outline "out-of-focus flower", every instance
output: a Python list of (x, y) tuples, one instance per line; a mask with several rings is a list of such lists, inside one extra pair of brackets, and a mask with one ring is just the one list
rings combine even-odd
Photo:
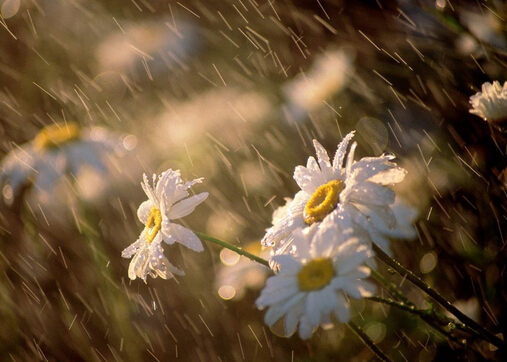
[[(253, 91), (244, 92), (234, 88), (227, 87), (219, 90), (213, 89), (202, 93), (188, 100), (172, 102), (168, 110), (159, 117), (159, 129), (167, 130), (168, 139), (172, 144), (181, 145), (185, 144), (190, 145), (198, 142), (201, 138), (206, 137), (206, 133), (218, 130), (226, 135), (229, 130), (235, 138), (240, 135), (244, 136), (249, 129), (245, 124), (252, 124), (260, 122), (269, 117), (272, 111), (271, 101), (263, 94)], [(166, 140), (163, 146), (167, 147)]]
[(273, 262), (278, 265), (278, 274), (267, 279), (266, 285), (256, 303), (259, 309), (268, 307), (264, 320), (268, 326), (272, 326), (283, 318), (286, 335), (291, 335), (299, 325), (299, 334), (301, 338), (306, 339), (310, 338), (315, 328), (322, 324), (330, 324), (334, 315), (340, 322), (348, 322), (350, 318), (350, 309), (346, 295), (356, 299), (372, 296), (375, 291), (375, 286), (364, 279), (370, 275), (370, 269), (362, 265), (369, 259), (369, 249), (356, 238), (337, 244), (330, 236), (338, 237), (339, 233), (335, 232), (323, 236), (321, 228), (313, 236), (299, 229), (293, 232), (295, 251), (292, 255), (277, 255), (272, 258)]
[(482, 92), (479, 92), (470, 97), (470, 102), (473, 108), (470, 113), (474, 114), (495, 125), (497, 125), (503, 122), (507, 119), (507, 82), (504, 83), (503, 87), (498, 81), (494, 81), (493, 84), (487, 82), (482, 85)]
[(462, 8), (459, 14), (460, 20), (467, 26), (470, 32), (483, 42), (500, 49), (504, 49), (506, 44), (503, 35), (503, 23), (497, 15), (491, 12), (485, 12), (467, 11)]
[[(391, 162), (394, 156), (387, 154), (377, 157), (366, 157), (356, 162), (353, 158), (357, 144), (353, 143), (344, 166), (347, 147), (355, 132), (350, 132), (339, 145), (332, 163), (326, 151), (318, 141), (314, 141), (318, 161), (313, 157), (308, 158), (307, 166), (297, 166), (294, 173), (294, 178), (301, 189), (296, 195), (288, 207), (284, 217), (268, 230), (261, 243), (266, 246), (275, 246), (274, 253), (283, 253), (291, 242), (291, 232), (297, 228), (310, 226), (317, 224), (330, 217), (345, 230), (350, 228), (361, 229), (369, 240), (377, 241), (376, 237), (377, 220), (391, 228), (396, 227), (396, 220), (390, 206), (395, 200), (395, 192), (387, 186), (403, 181), (406, 173), (404, 169)], [(378, 239), (381, 248), (388, 249), (388, 245), (382, 243), (386, 239)]]
[(204, 192), (190, 197), (187, 189), (197, 183), (202, 183), (202, 178), (183, 183), (179, 170), (174, 171), (170, 169), (157, 176), (153, 174), (153, 187), (149, 182), (148, 178), (144, 173), (141, 185), (148, 198), (139, 207), (137, 211), (138, 218), (145, 226), (138, 240), (122, 251), (122, 257), (127, 258), (134, 256), (130, 264), (128, 272), (129, 279), (135, 280), (137, 276), (145, 281), (148, 275), (154, 278), (158, 276), (164, 279), (172, 278), (173, 274), (184, 276), (184, 272), (172, 265), (163, 254), (162, 241), (171, 244), (177, 242), (195, 251), (200, 252), (204, 250), (201, 241), (192, 231), (171, 221), (188, 215), (201, 203), (207, 198), (208, 193)]
[[(457, 300), (452, 304), (460, 311), (475, 321), (480, 323), (480, 314), (481, 310), (479, 301), (476, 297), (472, 297), (467, 300)], [(445, 315), (450, 318), (456, 318), (451, 313), (446, 311)]]
[(199, 50), (199, 38), (197, 34), (197, 28), (187, 23), (179, 21), (177, 29), (171, 28), (168, 23), (160, 22), (146, 22), (139, 24), (123, 25), (125, 33), (116, 32), (105, 38), (96, 51), (96, 55), (99, 65), (100, 71), (109, 71), (113, 70), (123, 73), (143, 74), (146, 78), (156, 79), (174, 69), (181, 68), (187, 71), (190, 69), (186, 63), (188, 56)]
[[(220, 269), (215, 283), (218, 289), (219, 295), (224, 299), (231, 299), (238, 300), (243, 297), (247, 289), (251, 289), (255, 290), (261, 288), (266, 278), (270, 272), (266, 267), (260, 264), (239, 256), (239, 255), (227, 249), (223, 249), (220, 255), (220, 259), (224, 265)], [(270, 249), (263, 249), (261, 243), (257, 241), (248, 244), (245, 248), (245, 250), (264, 259), (268, 259), (270, 255)], [(277, 223), (283, 218), (292, 199), (285, 198), (286, 204), (277, 208), (273, 213), (272, 218), (272, 226)]]
[(283, 89), (290, 105), (308, 111), (312, 111), (324, 105), (324, 102), (347, 85), (350, 76), (353, 59), (352, 55), (344, 49), (329, 51), (318, 56), (315, 61), (310, 70), (304, 74), (298, 75), (295, 79), (290, 81), (284, 85)]
[(104, 175), (108, 169), (104, 161), (118, 150), (119, 139), (101, 127), (94, 127), (90, 129), (83, 129), (75, 122), (69, 122), (65, 124), (53, 124), (42, 129), (32, 141), (13, 148), (4, 159), (1, 164), (0, 184), (2, 185), (4, 200), (10, 204), (24, 186), (32, 184), (37, 192), (42, 195), (47, 197), (65, 174), (70, 174), (76, 177), (82, 167), (88, 166)]
[[(256, 290), (260, 289), (264, 283), (266, 278), (271, 271), (263, 265), (245, 258), (240, 257), (239, 255), (227, 249), (223, 249), (220, 254), (220, 258), (223, 264), (218, 272), (215, 284), (218, 290), (220, 297), (227, 300), (231, 299), (236, 300), (240, 300), (244, 295), (247, 289)], [(244, 249), (247, 251), (264, 259), (269, 258), (269, 250), (261, 250), (261, 245), (259, 241), (248, 244)]]

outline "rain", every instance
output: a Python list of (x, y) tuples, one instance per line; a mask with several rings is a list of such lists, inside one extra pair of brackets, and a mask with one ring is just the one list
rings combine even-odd
[[(507, 171), (507, 6), (503, 1), (397, 0), (355, 1), (333, 0), (129, 0), (0, 0), (0, 361), (203, 361), (226, 362), (259, 361), (502, 361), (506, 359)], [(269, 320), (279, 306), (269, 288), (286, 275), (284, 263), (290, 257), (303, 264), (296, 276), (299, 297), (316, 305), (303, 309), (298, 302), (272, 324)], [(325, 309), (335, 301), (313, 299), (312, 278), (324, 278), (322, 292), (338, 278), (353, 278), (360, 293), (344, 287), (333, 291), (346, 306), (349, 319)], [(143, 173), (153, 188), (171, 169), (180, 174), (184, 197), (150, 196), (143, 181)], [(368, 260), (356, 268), (354, 278), (340, 272), (344, 250), (355, 246), (359, 254), (368, 247)], [(297, 216), (330, 201), (332, 192), (339, 194), (325, 216), (300, 222), (305, 230), (296, 229)], [(336, 262), (328, 277), (303, 273), (323, 260)], [(335, 240), (340, 251), (323, 250), (326, 260), (314, 255), (323, 248), (321, 240)], [(302, 235), (313, 243), (306, 260), (298, 239)], [(310, 178), (329, 173), (333, 163), (336, 184)], [(337, 167), (340, 143), (355, 131)], [(318, 183), (300, 206), (302, 193), (311, 182)], [(310, 308), (317, 307), (318, 323), (310, 324)], [(145, 216), (140, 206), (148, 199), (153, 201)], [(188, 230), (203, 243), (183, 237)], [(291, 329), (291, 313), (299, 315)]]

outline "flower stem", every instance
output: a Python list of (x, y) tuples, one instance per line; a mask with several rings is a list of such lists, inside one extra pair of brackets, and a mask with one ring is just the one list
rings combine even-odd
[(442, 327), (451, 323), (461, 330), (466, 332), (470, 332), (466, 325), (455, 321), (440, 314), (432, 308), (426, 309), (420, 309), (416, 308), (412, 305), (408, 305), (402, 302), (395, 301), (391, 299), (387, 299), (378, 297), (369, 297), (367, 299), (403, 310), (413, 314), (419, 317), (443, 335), (462, 346), (466, 345), (466, 343), (452, 335), (449, 331)]
[(434, 289), (432, 288), (412, 272), (404, 267), (398, 262), (385, 253), (380, 247), (373, 243), (373, 249), (377, 257), (401, 275), (407, 279), (431, 297), (444, 308), (454, 315), (461, 321), (470, 327), (470, 329), (487, 341), (499, 348), (505, 348), (505, 344), (501, 339), (494, 335), (479, 324), (460, 311), (455, 307), (439, 293)]
[(375, 354), (381, 361), (386, 362), (392, 362), (392, 361), (383, 351), (379, 349), (365, 332), (357, 325), (351, 321), (347, 323), (347, 325), (356, 335), (371, 351), (375, 353)]
[(388, 281), (379, 273), (374, 269), (370, 268), (371, 274), (371, 276), (375, 279), (381, 284), (397, 299), (402, 302), (407, 306), (413, 306), (413, 304), (398, 288), (395, 284), (391, 283)]
[(215, 244), (221, 246), (248, 258), (269, 268), (269, 264), (268, 261), (253, 254), (248, 252), (241, 248), (203, 233), (194, 231), (195, 234), (200, 238)]

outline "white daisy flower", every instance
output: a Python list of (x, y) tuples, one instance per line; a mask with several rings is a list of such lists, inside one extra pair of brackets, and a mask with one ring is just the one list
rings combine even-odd
[(184, 183), (180, 176), (180, 171), (169, 169), (159, 176), (153, 175), (153, 186), (151, 186), (147, 176), (143, 175), (142, 187), (148, 197), (139, 207), (137, 212), (139, 220), (146, 225), (138, 240), (122, 251), (122, 257), (127, 258), (134, 256), (130, 264), (128, 272), (129, 279), (135, 280), (137, 276), (145, 281), (148, 275), (155, 277), (159, 276), (165, 280), (174, 275), (184, 275), (184, 272), (172, 265), (163, 254), (162, 241), (171, 244), (177, 242), (195, 251), (200, 252), (204, 250), (201, 241), (193, 232), (182, 226), (171, 221), (188, 215), (201, 203), (208, 197), (208, 193), (204, 192), (190, 197), (187, 189), (197, 183), (202, 183), (202, 178)]
[[(377, 157), (365, 157), (358, 161), (353, 160), (357, 143), (353, 143), (348, 154), (346, 164), (344, 165), (347, 147), (355, 132), (350, 132), (339, 145), (332, 163), (326, 151), (320, 143), (314, 140), (314, 145), (317, 155), (317, 162), (314, 157), (309, 157), (306, 167), (302, 166), (297, 166), (293, 177), (301, 189), (296, 195), (288, 207), (284, 217), (268, 230), (261, 243), (266, 246), (274, 246), (274, 254), (284, 253), (291, 241), (291, 232), (297, 228), (317, 225), (328, 217), (332, 217), (335, 222), (342, 225), (341, 230), (362, 228), (368, 239), (375, 241), (377, 218), (390, 228), (396, 227), (396, 220), (389, 205), (393, 204), (395, 199), (395, 192), (387, 186), (403, 181), (406, 173), (404, 169), (391, 162), (394, 156), (387, 154)], [(388, 245), (378, 245), (384, 249)]]
[(69, 122), (65, 124), (53, 124), (42, 129), (33, 140), (20, 146), (16, 146), (9, 152), (0, 165), (0, 184), (3, 189), (4, 200), (9, 204), (18, 196), (23, 188), (32, 185), (37, 192), (44, 197), (47, 197), (65, 174), (70, 174), (76, 177), (83, 166), (88, 166), (103, 175), (107, 172), (106, 159), (115, 152), (119, 144), (118, 139), (102, 128), (96, 127), (89, 129), (83, 129), (75, 122)]
[[(363, 265), (369, 258), (369, 249), (356, 238), (352, 238), (347, 241), (336, 246), (336, 240), (329, 239), (329, 235), (322, 235), (324, 228), (320, 228), (313, 237), (299, 229), (294, 232), (294, 242), (297, 250), (291, 255), (277, 255), (271, 258), (280, 267), (277, 275), (270, 277), (256, 302), (256, 306), (260, 309), (268, 307), (264, 320), (267, 325), (271, 327), (283, 318), (284, 327), (287, 336), (291, 335), (299, 325), (299, 334), (301, 338), (308, 339), (319, 325), (331, 323), (333, 316), (343, 323), (350, 321), (350, 309), (346, 295), (355, 299), (373, 296), (376, 287), (371, 283), (363, 279), (370, 275), (370, 269)], [(330, 234), (338, 238), (339, 233), (335, 231)]]
[(493, 124), (500, 123), (507, 120), (507, 82), (504, 83), (503, 87), (498, 81), (494, 81), (493, 84), (487, 82), (482, 85), (482, 92), (479, 92), (470, 97), (470, 102), (473, 108), (469, 112), (474, 114)]

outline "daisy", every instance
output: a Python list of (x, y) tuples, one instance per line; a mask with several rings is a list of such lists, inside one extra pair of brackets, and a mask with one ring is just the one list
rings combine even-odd
[[(301, 189), (290, 203), (284, 216), (272, 227), (268, 229), (266, 234), (262, 240), (262, 244), (266, 246), (274, 246), (274, 254), (284, 253), (291, 242), (291, 232), (298, 228), (318, 226), (323, 220), (330, 217), (338, 224), (342, 225), (342, 230), (350, 228), (354, 229), (361, 228), (369, 240), (375, 239), (377, 219), (392, 229), (396, 226), (396, 220), (389, 205), (393, 204), (395, 199), (395, 192), (387, 186), (403, 181), (406, 171), (390, 161), (395, 157), (387, 153), (379, 157), (365, 157), (358, 161), (353, 160), (357, 143), (353, 142), (344, 165), (348, 145), (355, 132), (350, 132), (338, 146), (332, 164), (326, 151), (318, 141), (313, 141), (317, 156), (317, 160), (313, 157), (309, 157), (306, 167), (297, 165), (293, 177)], [(383, 249), (388, 245), (380, 245)]]
[(3, 189), (4, 199), (8, 204), (12, 203), (15, 197), (19, 196), (26, 187), (31, 186), (43, 197), (47, 198), (61, 180), (63, 175), (70, 174), (76, 177), (85, 165), (103, 175), (107, 173), (106, 159), (117, 152), (120, 148), (119, 140), (109, 132), (101, 127), (83, 128), (73, 121), (62, 124), (55, 123), (40, 130), (33, 140), (20, 146), (15, 146), (6, 156), (0, 165), (0, 184)]
[[(271, 258), (279, 267), (278, 273), (267, 280), (265, 287), (256, 301), (256, 305), (259, 309), (268, 308), (264, 318), (265, 323), (271, 327), (283, 318), (284, 327), (287, 336), (291, 335), (299, 325), (299, 334), (302, 339), (308, 339), (319, 325), (331, 323), (334, 318), (343, 323), (350, 321), (350, 309), (347, 296), (356, 299), (372, 296), (375, 291), (375, 285), (363, 279), (370, 275), (370, 269), (363, 265), (369, 258), (369, 249), (356, 238), (351, 238), (345, 242), (335, 245), (336, 240), (329, 239), (329, 235), (322, 235), (322, 231), (328, 231), (330, 228), (320, 228), (313, 236), (301, 229), (294, 231), (294, 245), (297, 250), (291, 255), (277, 255)], [(336, 229), (330, 235), (339, 236)]]
[(146, 226), (137, 241), (122, 251), (122, 257), (127, 258), (134, 256), (130, 264), (128, 272), (129, 279), (135, 280), (137, 276), (145, 281), (148, 275), (155, 277), (159, 276), (164, 279), (172, 278), (173, 274), (184, 275), (183, 271), (172, 265), (163, 254), (162, 241), (171, 244), (177, 242), (195, 251), (200, 252), (204, 250), (201, 241), (192, 231), (180, 225), (173, 223), (172, 220), (181, 218), (189, 214), (208, 197), (208, 193), (204, 192), (190, 197), (187, 189), (197, 183), (202, 183), (202, 178), (184, 183), (180, 176), (180, 171), (169, 169), (159, 176), (153, 175), (153, 187), (144, 173), (141, 185), (148, 198), (139, 207), (137, 213), (139, 220)]
[(502, 86), (498, 81), (494, 81), (493, 84), (487, 82), (482, 85), (482, 91), (470, 97), (470, 102), (473, 108), (469, 112), (474, 114), (493, 124), (501, 123), (507, 119), (507, 82)]

